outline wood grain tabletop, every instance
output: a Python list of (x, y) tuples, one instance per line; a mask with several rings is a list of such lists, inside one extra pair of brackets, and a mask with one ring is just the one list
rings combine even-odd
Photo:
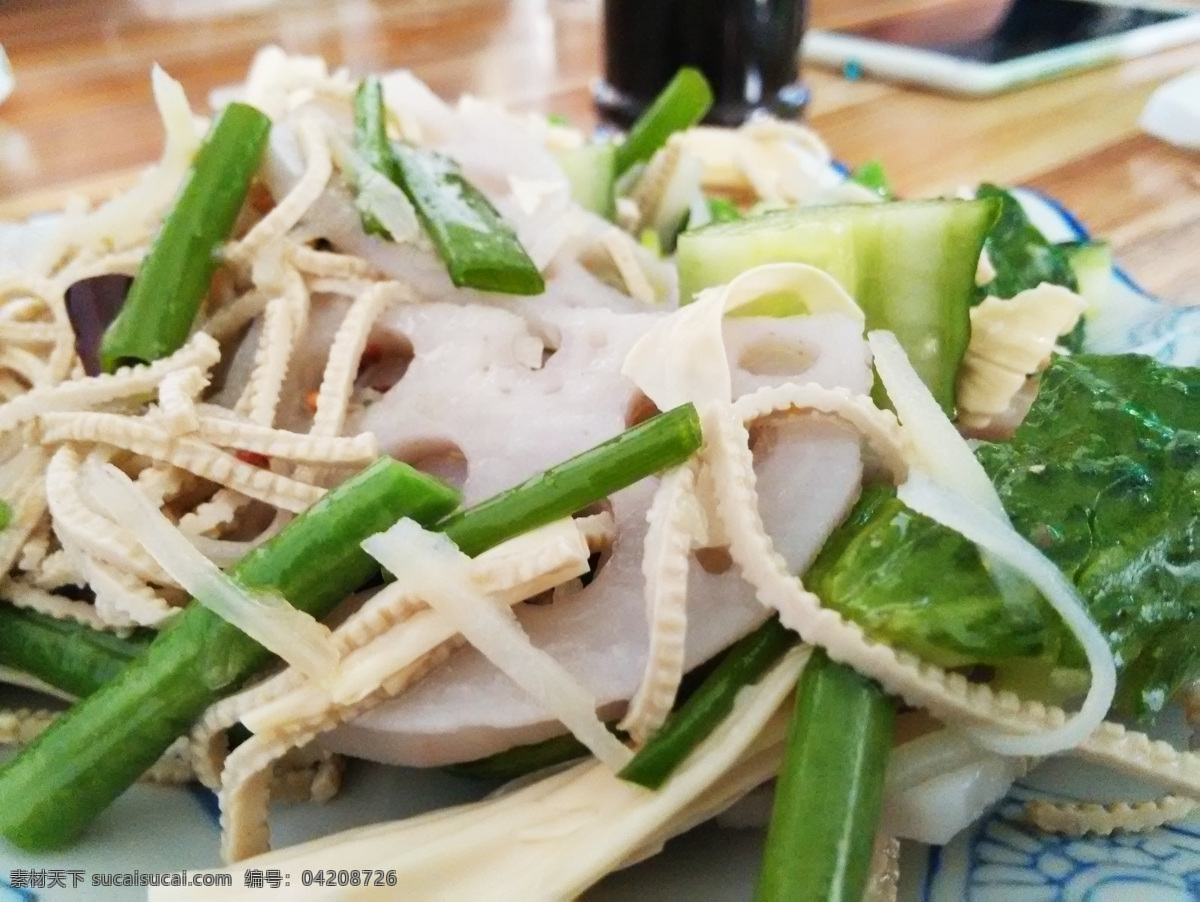
[[(0, 0), (0, 39), (15, 72), (16, 90), (0, 108), (0, 217), (12, 218), (59, 206), (71, 192), (100, 198), (124, 184), (160, 151), (161, 133), (150, 94), (149, 69), (155, 61), (183, 83), (195, 107), (205, 107), (210, 90), (240, 80), (257, 48), (273, 42), (292, 52), (319, 54), (356, 74), (408, 66), (444, 97), (467, 91), (522, 109), (564, 113), (583, 126), (595, 122), (589, 87), (602, 66), (601, 0), (54, 0)], [(1173, 148), (1139, 131), (1136, 119), (1153, 89), (1171, 77), (1200, 66), (1200, 43), (986, 99), (967, 99), (804, 67), (814, 97), (807, 116), (840, 158), (851, 164), (879, 158), (899, 191), (907, 195), (942, 193), (983, 180), (1030, 185), (1056, 196), (1097, 233), (1110, 237), (1121, 262), (1148, 290), (1180, 303), (1200, 304), (1200, 155)], [(809, 26), (830, 27), (935, 6), (947, 0), (811, 0)]]

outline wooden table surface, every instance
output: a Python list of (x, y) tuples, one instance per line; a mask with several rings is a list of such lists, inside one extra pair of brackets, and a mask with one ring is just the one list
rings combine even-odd
[[(149, 69), (156, 61), (182, 82), (195, 106), (204, 106), (209, 90), (241, 79), (256, 48), (274, 42), (293, 52), (316, 53), (357, 73), (406, 66), (446, 97), (467, 91), (520, 108), (562, 112), (581, 124), (594, 121), (588, 86), (601, 67), (600, 0), (35, 0), (0, 0), (0, 39), (16, 72), (16, 90), (0, 108), (0, 217), (13, 218), (58, 205), (70, 191), (99, 197), (130, 181), (132, 171), (156, 158), (162, 138), (150, 94)], [(1028, 184), (1059, 197), (1097, 233), (1110, 237), (1122, 262), (1149, 290), (1182, 303), (1200, 303), (1200, 154), (1180, 151), (1141, 133), (1135, 120), (1152, 90), (1166, 79), (1200, 65), (1200, 43), (989, 99), (963, 99), (866, 80), (851, 81), (808, 66), (805, 73), (814, 95), (809, 117), (840, 158), (850, 163), (882, 159), (900, 192), (911, 195), (943, 192), (982, 180)], [(830, 27), (906, 8), (935, 6), (944, 0), (812, 0), (810, 24)]]

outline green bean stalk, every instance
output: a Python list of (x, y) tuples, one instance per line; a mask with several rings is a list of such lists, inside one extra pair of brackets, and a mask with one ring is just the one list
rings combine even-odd
[[(76, 704), (34, 742), (0, 768), (0, 832), (23, 849), (44, 850), (65, 845), (165, 752), (174, 739), (186, 732), (205, 709), (236, 688), (271, 659), (263, 647), (205, 607), (193, 602), (138, 656), (84, 700)], [(298, 608), (319, 618), (370, 577), (377, 567), (358, 543), (405, 515), (430, 525), (458, 503), (457, 492), (392, 459), (384, 458), (337, 488), (292, 521), (284, 530), (246, 555), (229, 574), (246, 588), (276, 591)]]
[(185, 343), (219, 264), (218, 249), (232, 231), (266, 147), (271, 121), (266, 115), (248, 104), (233, 102), (224, 109), (195, 158), (181, 190), (139, 270), (122, 307), (102, 338), (99, 357), (103, 369), (110, 373), (123, 366), (147, 363), (170, 355)]
[[(359, 547), (362, 540), (407, 516), (426, 526), (437, 524), (470, 555), (571, 513), (661, 469), (683, 462), (700, 447), (701, 435), (695, 408), (687, 405), (651, 419), (595, 448), (461, 515), (444, 518), (457, 502), (457, 492), (387, 457), (332, 492), (235, 565), (230, 575), (248, 588), (277, 591), (296, 606), (319, 618), (377, 571), (374, 561)], [(39, 851), (65, 845), (163, 753), (173, 740), (187, 731), (204, 710), (264, 666), (270, 658), (268, 651), (207, 609), (193, 602), (145, 651), (0, 769), (0, 832), (22, 848)]]
[(883, 796), (887, 758), (890, 752), (895, 705), (877, 684), (845, 665), (832, 662), (822, 649), (815, 650), (801, 675), (775, 796), (755, 899), (764, 902), (859, 902), (866, 887)]

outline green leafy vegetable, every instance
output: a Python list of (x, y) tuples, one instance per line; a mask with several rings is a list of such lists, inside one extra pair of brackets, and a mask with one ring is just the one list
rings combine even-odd
[(4, 530), (11, 524), (13, 515), (11, 506), (4, 500), (0, 498), (0, 531)]
[(977, 189), (977, 197), (998, 199), (1000, 206), (1000, 216), (988, 235), (985, 246), (996, 273), (995, 278), (982, 288), (987, 294), (1006, 299), (1043, 282), (1048, 282), (1074, 290), (1077, 286), (1074, 274), (1062, 248), (1049, 242), (1031, 222), (1014, 196), (996, 185), (984, 184)]
[[(1140, 716), (1155, 713), (1180, 688), (1200, 676), (1200, 518), (1200, 368), (1170, 368), (1138, 355), (1104, 356), (1058, 356), (1043, 376), (1038, 400), (1010, 442), (983, 446), (977, 451), (1018, 531), (1041, 548), (1074, 582), (1118, 660), (1120, 704)], [(851, 516), (855, 528), (840, 530), (808, 572), (808, 583), (827, 603), (880, 637), (947, 666), (1035, 659), (1060, 667), (1082, 667), (1082, 653), (1055, 615), (1040, 601), (1015, 609), (996, 594), (973, 546), (950, 531), (909, 510), (884, 490), (866, 492)]]
[(807, 575), (806, 584), (827, 603), (875, 634), (945, 668), (975, 663), (997, 663), (1016, 658), (1053, 658), (1049, 644), (1057, 639), (1047, 631), (1047, 610), (1035, 599), (1020, 609), (1003, 605), (974, 545), (905, 507), (890, 486), (867, 487), (844, 526), (831, 536)]
[[(1049, 242), (1030, 220), (1015, 197), (1006, 190), (990, 184), (982, 184), (977, 191), (977, 197), (997, 199), (1000, 204), (1000, 216), (987, 237), (985, 248), (996, 274), (992, 281), (976, 290), (976, 303), (988, 295), (1005, 299), (1045, 282), (1064, 287), (1074, 291), (1078, 290), (1077, 280), (1067, 252), (1060, 246)], [(1073, 351), (1081, 350), (1083, 338), (1083, 319), (1070, 334), (1060, 339), (1063, 346)]]

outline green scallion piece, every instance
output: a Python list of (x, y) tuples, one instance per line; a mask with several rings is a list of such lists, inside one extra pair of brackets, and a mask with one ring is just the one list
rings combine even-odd
[(438, 153), (387, 140), (381, 83), (373, 76), (362, 81), (355, 95), (355, 150), (374, 168), (384, 174), (405, 192), (455, 285), (508, 294), (525, 295), (541, 294), (545, 287), (543, 277), (519, 241), (514, 231), (478, 189), (463, 177), (455, 161)]
[(607, 441), (465, 511), (452, 515), (436, 527), (449, 536), (465, 554), (473, 556), (504, 539), (523, 533), (578, 511), (620, 489), (661, 470), (681, 463), (699, 448), (702, 440), (698, 415), (690, 403), (648, 419)]
[(775, 796), (762, 867), (755, 894), (757, 902), (860, 902), (867, 882), (882, 800), (887, 759), (891, 746), (895, 705), (879, 686), (851, 668), (831, 661), (822, 649), (815, 649), (801, 676)]
[(133, 283), (122, 309), (105, 332), (99, 349), (102, 369), (111, 373), (122, 366), (140, 364), (166, 357), (181, 347), (187, 339), (219, 263), (217, 251), (231, 233), (261, 159), (271, 125), (270, 118), (252, 106), (234, 102), (225, 108), (197, 153), (187, 177)]
[(0, 498), (0, 531), (4, 530), (11, 524), (13, 515), (11, 506), (4, 500)]
[(672, 713), (660, 729), (619, 773), (619, 777), (656, 790), (702, 741), (728, 716), (741, 689), (758, 681), (798, 640), (797, 635), (783, 627), (776, 618), (771, 618), (760, 627), (734, 644), (719, 664), (685, 703)]
[(623, 143), (618, 146), (616, 154), (616, 172), (618, 177), (637, 163), (648, 161), (673, 133), (689, 128), (700, 122), (711, 107), (714, 99), (710, 86), (702, 73), (697, 68), (681, 68), (648, 108), (633, 125)]
[(515, 232), (477, 188), (463, 177), (456, 162), (443, 155), (401, 142), (390, 142), (392, 161), (390, 176), (407, 194), (455, 285), (508, 294), (533, 296), (545, 290), (544, 278), (519, 241)]
[[(19, 847), (37, 851), (65, 845), (146, 770), (213, 703), (236, 688), (270, 660), (271, 653), (210, 610), (193, 602), (136, 658), (60, 718), (34, 742), (0, 767), (0, 832)], [(276, 591), (298, 608), (320, 618), (378, 569), (359, 543), (406, 515), (430, 525), (458, 503), (456, 491), (390, 458), (382, 458), (299, 515), (284, 530), (246, 555), (230, 572), (246, 588)]]

